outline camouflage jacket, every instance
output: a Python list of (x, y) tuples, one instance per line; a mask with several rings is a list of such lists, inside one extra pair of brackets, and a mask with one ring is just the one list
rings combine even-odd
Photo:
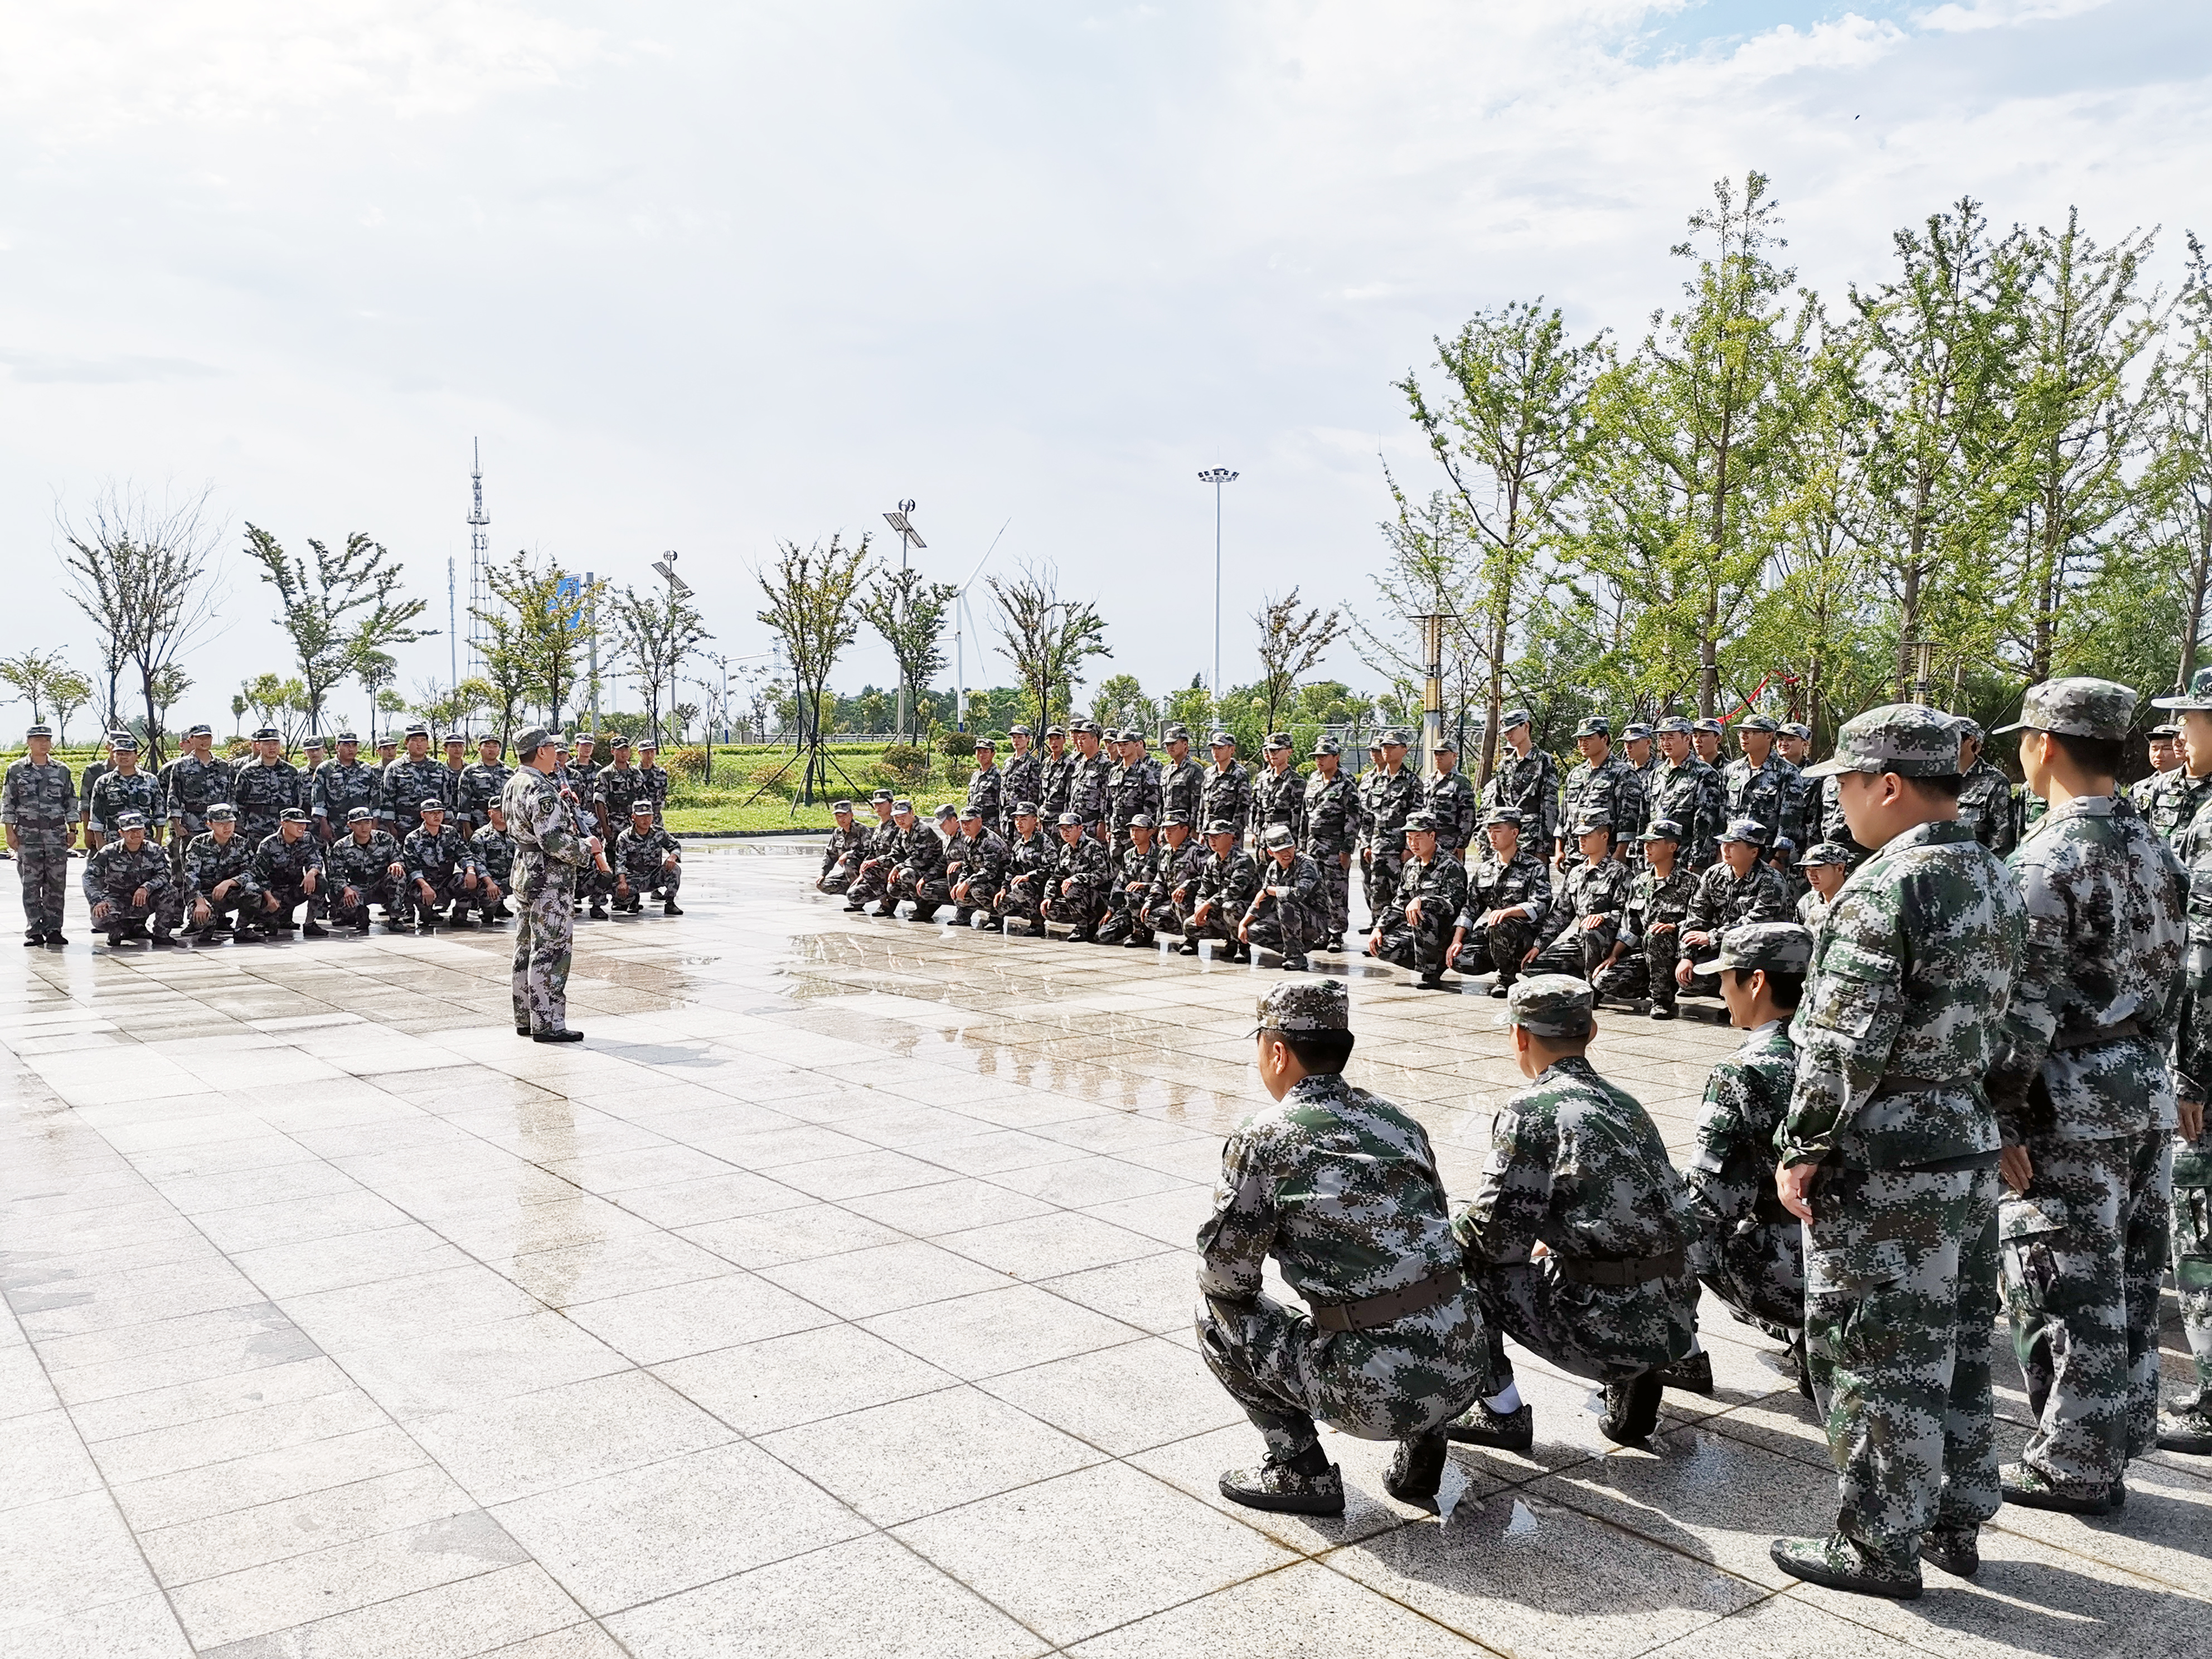
[(968, 902), (986, 902), (1002, 888), (1012, 854), (1007, 842), (987, 823), (980, 834), (970, 837), (963, 834), (951, 844), (947, 859), (947, 877), (956, 883), (969, 883)]
[(1822, 838), (1819, 787), (1822, 780), (1806, 776), (1801, 769), (1790, 766), (1785, 788), (1780, 834), (1789, 837), (1801, 854)]
[(1829, 910), (1831, 902), (1822, 897), (1819, 891), (1809, 889), (1799, 896), (1796, 906), (1796, 920), (1809, 931), (1817, 933)]
[(574, 814), (553, 779), (526, 764), (518, 768), (503, 789), (501, 802), (510, 834), (516, 846), (520, 881), (527, 881), (550, 864), (576, 866), (588, 855), (575, 830)]
[(1627, 900), (1625, 939), (1632, 949), (1643, 946), (1655, 924), (1673, 923), (1680, 932), (1703, 879), (1699, 873), (1679, 860), (1671, 872), (1662, 878), (1647, 860), (1637, 868)]
[(1140, 851), (1133, 842), (1115, 853), (1112, 860), (1111, 887), (1115, 894), (1133, 902), (1143, 903), (1151, 889), (1162, 843), (1156, 841), (1152, 847)]
[(112, 769), (112, 762), (103, 758), (88, 762), (77, 779), (79, 817), (89, 805), (92, 793), (100, 777)]
[(1157, 762), (1146, 756), (1131, 765), (1114, 767), (1107, 780), (1107, 823), (1117, 835), (1126, 831), (1132, 818), (1139, 814), (1152, 815), (1157, 825), (1162, 810), (1160, 771)]
[(1038, 800), (1041, 818), (1047, 823), (1055, 823), (1060, 813), (1067, 810), (1078, 756), (1069, 750), (1054, 757), (1048, 751), (1041, 762), (1040, 774), (1042, 794)]
[(995, 831), (1000, 828), (1008, 805), (1005, 793), (1006, 775), (994, 765), (988, 770), (977, 767), (968, 781), (964, 804), (978, 811), (986, 830)]
[(653, 822), (657, 827), (663, 825), (671, 785), (670, 775), (665, 768), (656, 766), (638, 766), (645, 797), (653, 805)]
[(395, 864), (402, 866), (401, 883), (407, 881), (405, 854), (398, 838), (380, 827), (374, 829), (366, 841), (360, 841), (349, 832), (339, 836), (325, 849), (325, 866), (334, 889), (350, 887), (367, 892), (391, 878), (391, 866)]
[(1869, 851), (1851, 836), (1846, 817), (1841, 807), (1838, 781), (1834, 775), (1820, 778), (1817, 809), (1808, 805), (1808, 832), (1810, 836), (1816, 823), (1820, 830), (1817, 839), (1830, 840), (1845, 848), (1851, 856), (1851, 866), (1854, 870), (1868, 855)]
[(657, 826), (649, 828), (641, 836), (633, 824), (624, 826), (616, 841), (612, 863), (633, 884), (649, 884), (659, 879), (667, 854), (681, 854), (680, 842), (669, 831)]
[(1773, 837), (1787, 833), (1784, 828), (1790, 782), (1796, 769), (1772, 752), (1763, 765), (1753, 767), (1747, 757), (1738, 756), (1720, 770), (1724, 823), (1747, 817), (1761, 823)]
[(410, 882), (427, 881), (436, 887), (477, 872), (471, 845), (463, 832), (450, 824), (442, 824), (434, 834), (427, 825), (421, 825), (402, 840), (403, 859)]
[(1384, 767), (1373, 767), (1362, 776), (1358, 787), (1358, 810), (1366, 851), (1374, 855), (1402, 854), (1406, 846), (1405, 821), (1418, 805), (1423, 793), (1419, 779), (1409, 769), (1402, 769), (1394, 775)]
[(1431, 927), (1451, 926), (1466, 904), (1469, 882), (1466, 868), (1458, 860), (1438, 854), (1425, 864), (1408, 855), (1401, 868), (1396, 889), (1376, 924), (1379, 928), (1406, 925), (1407, 908), (1415, 899), (1420, 900), (1423, 921)]
[(1548, 942), (1567, 935), (1587, 917), (1609, 915), (1620, 919), (1625, 915), (1635, 872), (1616, 859), (1608, 858), (1594, 864), (1586, 861), (1570, 869), (1560, 882), (1553, 904), (1547, 918), (1540, 925), (1540, 935)]
[(1042, 896), (1044, 878), (1056, 866), (1059, 842), (1039, 828), (1025, 838), (1017, 836), (1007, 839), (1008, 854), (1002, 887), (1011, 887), (1019, 879), (1024, 890), (1035, 896)]
[(1540, 932), (1544, 928), (1553, 902), (1549, 866), (1541, 858), (1518, 849), (1510, 861), (1500, 859), (1494, 848), (1486, 848), (1470, 870), (1466, 896), (1457, 926), (1471, 929), (1492, 910), (1526, 908), (1528, 925)]
[(300, 888), (308, 871), (321, 872), (325, 866), (321, 843), (312, 835), (302, 835), (298, 840), (288, 842), (278, 830), (262, 837), (256, 844), (252, 864), (252, 879), (256, 889), (266, 892)]
[(1203, 773), (1200, 820), (1193, 824), (1194, 832), (1202, 836), (1214, 821), (1227, 821), (1242, 837), (1249, 821), (1251, 799), (1251, 779), (1244, 765), (1232, 760), (1225, 769), (1208, 768)]
[(1304, 807), (1307, 849), (1316, 854), (1343, 854), (1357, 850), (1363, 823), (1358, 787), (1356, 781), (1340, 769), (1334, 777), (1323, 777), (1318, 771), (1306, 780)]
[(1320, 864), (1310, 854), (1298, 851), (1286, 869), (1272, 855), (1257, 862), (1258, 885), (1248, 909), (1255, 916), (1266, 915), (1277, 900), (1273, 889), (1285, 890), (1284, 897), (1290, 905), (1310, 915), (1323, 914), (1327, 902), (1324, 878)]
[(118, 834), (88, 858), (82, 880), (82, 891), (92, 903), (126, 898), (143, 886), (150, 897), (166, 892), (171, 884), (171, 866), (162, 848), (150, 839), (143, 840), (136, 852), (127, 847)]
[(1052, 895), (1060, 894), (1062, 883), (1073, 880), (1078, 890), (1101, 896), (1108, 890), (1111, 878), (1110, 855), (1105, 844), (1087, 835), (1071, 844), (1062, 836), (1055, 851), (1048, 890)]
[(1112, 764), (1103, 752), (1089, 757), (1079, 756), (1069, 771), (1068, 803), (1062, 810), (1077, 812), (1087, 830), (1106, 821), (1109, 769)]
[(1554, 759), (1548, 752), (1533, 747), (1526, 757), (1516, 754), (1510, 745), (1501, 745), (1493, 773), (1481, 793), (1485, 810), (1509, 807), (1520, 811), (1522, 841), (1547, 853), (1559, 834), (1559, 781)]
[(1185, 902), (1194, 902), (1197, 893), (1197, 878), (1210, 854), (1204, 842), (1194, 836), (1187, 837), (1180, 848), (1169, 847), (1164, 838), (1155, 844), (1152, 885), (1147, 902), (1158, 906), (1172, 905), (1176, 889), (1186, 888)]
[(1163, 823), (1167, 811), (1182, 811), (1188, 816), (1195, 836), (1204, 827), (1200, 817), (1202, 806), (1206, 769), (1187, 757), (1182, 763), (1163, 762), (1161, 788)]
[(903, 836), (894, 818), (885, 818), (858, 828), (862, 839), (862, 862), (875, 865), (886, 871), (896, 863)]
[(1435, 1158), (1423, 1127), (1395, 1105), (1348, 1084), (1340, 1074), (1315, 1074), (1294, 1083), (1280, 1102), (1261, 1106), (1243, 1119), (1226, 1140), (1211, 1214), (1198, 1232), (1200, 1289), (1206, 1295), (1243, 1304), (1261, 1294), (1263, 1262), (1272, 1255), (1290, 1287), (1311, 1304), (1340, 1304), (1411, 1286), (1460, 1261)]
[(1252, 778), (1249, 810), (1250, 827), (1256, 842), (1261, 839), (1267, 827), (1279, 823), (1290, 828), (1295, 841), (1302, 844), (1306, 836), (1306, 777), (1293, 766), (1279, 772), (1269, 767), (1263, 768)]
[(356, 761), (349, 766), (335, 758), (324, 762), (311, 776), (309, 807), (312, 816), (325, 820), (334, 837), (346, 836), (347, 813), (355, 806), (367, 806), (381, 819), (383, 774), (380, 768)]
[(1794, 902), (1783, 876), (1771, 866), (1763, 862), (1754, 865), (1747, 876), (1739, 878), (1723, 860), (1704, 871), (1690, 902), (1685, 919), (1686, 930), (1710, 933), (1717, 944), (1725, 930), (1746, 922), (1788, 921), (1794, 920)]
[(40, 766), (26, 756), (9, 763), (0, 787), (0, 823), (15, 827), (22, 845), (32, 849), (58, 849), (69, 844), (76, 815), (70, 768), (52, 758)]
[(1463, 774), (1456, 769), (1430, 779), (1425, 787), (1424, 807), (1436, 820), (1438, 851), (1463, 862), (1468, 848), (1475, 842), (1481, 814), (1477, 795)]
[(1788, 1220), (1774, 1192), (1777, 1138), (1789, 1105), (1798, 1060), (1784, 1020), (1776, 1019), (1749, 1032), (1740, 1048), (1711, 1067), (1695, 1127), (1695, 1146), (1684, 1176), (1690, 1206), (1708, 1237), (1724, 1236), (1747, 1223)]
[(1035, 750), (1009, 758), (1003, 769), (1002, 810), (1000, 820), (991, 826), (1000, 830), (1002, 835), (1011, 835), (1014, 805), (1024, 801), (1037, 805), (1042, 786), (1042, 758)]
[(192, 899), (213, 899), (215, 889), (225, 881), (237, 880), (242, 887), (251, 889), (254, 847), (244, 836), (234, 833), (227, 842), (218, 842), (211, 830), (195, 836), (185, 848), (183, 876), (186, 891)]
[(489, 808), (500, 802), (507, 780), (512, 775), (513, 769), (501, 761), (471, 763), (463, 772), (460, 797), (456, 807), (473, 825), (487, 825)]
[(1573, 826), (1586, 816), (1592, 816), (1613, 828), (1617, 841), (1630, 837), (1642, 827), (1634, 821), (1634, 807), (1638, 796), (1634, 770), (1618, 755), (1610, 751), (1604, 763), (1594, 767), (1585, 761), (1573, 768), (1564, 782), (1556, 831), (1559, 838), (1571, 838)]
[(419, 762), (404, 754), (385, 769), (380, 807), (384, 820), (402, 837), (419, 825), (421, 802), (428, 799), (446, 799), (447, 769), (441, 758), (426, 755)]
[(896, 860), (896, 869), (901, 875), (909, 875), (921, 883), (941, 880), (945, 875), (948, 852), (946, 841), (930, 823), (917, 822), (913, 830), (903, 837)]
[(237, 811), (239, 831), (258, 844), (261, 836), (274, 830), (284, 808), (309, 806), (307, 781), (287, 761), (264, 764), (257, 757), (238, 765), (232, 780), (232, 801)]
[(2204, 800), (2212, 798), (2212, 773), (2201, 779), (2191, 778), (2185, 766), (2160, 775), (2157, 786), (2149, 793), (2149, 804), (2143, 813), (2151, 828), (2186, 860), (2181, 840)]
[(2005, 775), (1986, 759), (1978, 759), (1963, 780), (1959, 799), (1960, 818), (1971, 825), (1979, 843), (2002, 859), (2011, 852), (2015, 842), (2011, 810), (2011, 783)]
[(517, 849), (512, 837), (486, 822), (471, 837), (471, 850), (480, 869), (504, 890), (510, 887)]
[(1680, 858), (1700, 870), (1717, 859), (1717, 837), (1723, 826), (1721, 781), (1714, 769), (1692, 753), (1679, 764), (1662, 763), (1653, 775), (1646, 823), (1665, 817), (1680, 824), (1686, 838), (1680, 847)]
[(1838, 895), (1816, 939), (1804, 1000), (1791, 1024), (1800, 1064), (1780, 1146), (1787, 1163), (1832, 1159), (1850, 1167), (1896, 1170), (1997, 1151), (1997, 1122), (1982, 1085), (1997, 1048), (2022, 945), (2026, 913), (2012, 874), (1960, 822), (1944, 819), (1908, 830), (1869, 857)]
[(127, 812), (142, 813), (149, 830), (149, 839), (167, 822), (159, 777), (142, 770), (127, 774), (112, 769), (100, 778), (91, 790), (86, 810), (89, 827), (112, 836), (121, 816)]
[(1474, 1198), (1454, 1216), (1454, 1231), (1472, 1265), (1526, 1264), (1537, 1241), (1569, 1261), (1605, 1261), (1663, 1255), (1686, 1247), (1692, 1230), (1686, 1196), (1655, 1125), (1638, 1100), (1601, 1078), (1586, 1058), (1563, 1058), (1514, 1095), (1492, 1120), (1490, 1154)]
[(1209, 852), (1200, 866), (1188, 899), (1190, 904), (1209, 902), (1232, 925), (1244, 914), (1259, 884), (1259, 869), (1249, 853), (1233, 846), (1225, 860)]
[(634, 765), (618, 768), (611, 763), (598, 771), (592, 781), (592, 802), (595, 809), (605, 807), (606, 832), (617, 836), (629, 829), (633, 805), (647, 797), (647, 782), (643, 772)]
[[(2025, 936), (2012, 995), (1985, 1085), (2007, 1144), (2041, 1133), (2069, 1139), (2113, 1139), (2173, 1125), (2173, 1086), (2166, 1060), (2180, 1000), (2186, 933), (2187, 879), (2174, 853), (2118, 795), (2073, 801), (2051, 812), (2009, 860), (2025, 907)], [(2136, 1029), (2124, 1039), (2100, 1041), (2099, 1034), (2125, 1024)]]
[(234, 770), (228, 762), (211, 755), (204, 761), (188, 752), (171, 760), (160, 772), (165, 811), (171, 819), (182, 819), (188, 833), (196, 835), (204, 829), (204, 813), (210, 805), (229, 799)]
[(872, 839), (873, 829), (855, 820), (849, 829), (841, 829), (834, 825), (829, 832), (818, 874), (825, 878), (841, 864), (849, 860), (855, 869), (866, 855)]

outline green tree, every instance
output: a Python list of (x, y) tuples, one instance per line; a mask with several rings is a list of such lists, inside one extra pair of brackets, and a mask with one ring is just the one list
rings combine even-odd
[(88, 678), (77, 671), (64, 667), (51, 674), (46, 681), (46, 694), (52, 709), (58, 744), (66, 744), (66, 729), (70, 717), (90, 701), (94, 689)]
[(2205, 628), (2209, 581), (2212, 583), (2212, 258), (2197, 235), (2189, 235), (2186, 274), (2174, 307), (2177, 356), (2163, 381), (2164, 396), (2157, 413), (2156, 459), (2145, 490), (2151, 521), (2160, 529), (2161, 539), (2186, 572), (2174, 686), (2185, 688), (2195, 669)]
[(289, 555), (270, 533), (248, 521), (246, 529), (246, 550), (279, 597), (278, 623), (292, 641), (306, 694), (307, 730), (319, 732), (330, 694), (339, 681), (356, 676), (372, 653), (386, 653), (390, 647), (413, 641), (419, 635), (410, 625), (425, 610), (425, 601), (398, 597), (403, 568), (385, 548), (363, 532), (351, 532), (337, 553), (313, 538), (307, 542), (313, 561)]
[(505, 611), (472, 611), (500, 642), (500, 623), (507, 625), (503, 644), (520, 673), (527, 698), (539, 707), (550, 727), (559, 727), (563, 708), (574, 694), (587, 653), (599, 603), (608, 584), (604, 579), (590, 580), (552, 561), (540, 568), (526, 552), (518, 551), (511, 561), (486, 567), (486, 584)]
[(0, 682), (12, 688), (19, 698), (30, 703), (33, 724), (44, 720), (50, 700), (49, 685), (55, 674), (70, 672), (58, 652), (43, 652), (34, 648), (25, 651), (12, 658), (0, 659)]
[(834, 705), (829, 701), (828, 679), (837, 657), (856, 639), (860, 623), (854, 599), (870, 568), (869, 537), (849, 548), (834, 533), (826, 549), (819, 541), (805, 550), (793, 542), (781, 543), (779, 561), (773, 571), (756, 572), (768, 604), (756, 617), (781, 639), (793, 679), (797, 736), (805, 757), (798, 799), (811, 805), (817, 788), (828, 787), (827, 762), (820, 745), (824, 718), (834, 718)]
[(643, 595), (626, 586), (612, 601), (619, 660), (635, 675), (646, 699), (648, 724), (655, 734), (661, 734), (661, 713), (665, 702), (672, 700), (677, 675), (685, 658), (712, 636), (705, 629), (702, 615), (688, 598), (672, 590), (659, 594), (649, 588)]
[(1300, 590), (1295, 586), (1281, 599), (1264, 598), (1261, 609), (1252, 615), (1260, 634), (1258, 650), (1262, 672), (1255, 688), (1265, 734), (1276, 731), (1279, 714), (1289, 706), (1297, 684), (1322, 662), (1331, 646), (1346, 632), (1340, 611), (1310, 606), (1300, 614)]
[(1023, 566), (1018, 575), (986, 577), (998, 606), (1001, 640), (996, 650), (1014, 665), (1029, 696), (1038, 730), (1052, 721), (1054, 708), (1071, 707), (1073, 688), (1082, 679), (1082, 665), (1091, 658), (1112, 654), (1103, 640), (1104, 623), (1092, 604), (1059, 599), (1057, 569), (1048, 564), (1042, 567)]
[(1158, 726), (1158, 704), (1145, 694), (1139, 680), (1133, 675), (1117, 674), (1103, 679), (1094, 696), (1091, 710), (1091, 718), (1103, 725), (1124, 727), (1133, 726), (1150, 732)]
[(901, 737), (910, 739), (921, 727), (918, 703), (921, 690), (946, 665), (941, 642), (948, 610), (957, 591), (949, 584), (924, 582), (920, 571), (909, 566), (885, 574), (857, 604), (858, 615), (883, 638), (894, 653), (909, 717)]

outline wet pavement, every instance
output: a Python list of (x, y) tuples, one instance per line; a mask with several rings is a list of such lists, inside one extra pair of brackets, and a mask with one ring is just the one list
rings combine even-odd
[[(1619, 1451), (1598, 1437), (1589, 1388), (1519, 1357), (1538, 1439), (1528, 1457), (1456, 1449), (1443, 1522), (1382, 1495), (1387, 1448), (1329, 1436), (1350, 1490), (1346, 1516), (1325, 1523), (1233, 1510), (1212, 1484), (1259, 1448), (1193, 1349), (1191, 1254), (1223, 1134), (1256, 1094), (1245, 1036), (1264, 974), (1208, 963), (859, 918), (805, 890), (813, 864), (776, 843), (688, 848), (687, 914), (580, 925), (570, 1008), (588, 1042), (550, 1049), (511, 1033), (506, 930), (167, 951), (92, 949), (74, 891), (70, 949), (0, 957), (0, 1097), (8, 1321), (0, 1353), (0, 1654), (305, 1656), (1123, 1655), (2174, 1655), (2212, 1651), (2212, 1462), (2158, 1455), (2130, 1468), (2128, 1507), (2109, 1521), (2003, 1510), (1972, 1585), (1929, 1570), (1925, 1599), (1896, 1607), (1790, 1585), (1765, 1559), (1775, 1532), (1820, 1529), (1833, 1502), (1822, 1439), (1763, 1337), (1706, 1306), (1718, 1396), (1673, 1396), (1652, 1451)], [(1322, 959), (1352, 981), (1360, 1083), (1411, 1106), (1431, 1129), (1454, 1191), (1472, 1190), (1493, 1109), (1517, 1080), (1489, 998), (1412, 990), (1404, 974)], [(1595, 1058), (1648, 1106), (1679, 1156), (1723, 1030), (1607, 1014)], [(2010, 1449), (2026, 1408), (2008, 1360), (2000, 1401)]]

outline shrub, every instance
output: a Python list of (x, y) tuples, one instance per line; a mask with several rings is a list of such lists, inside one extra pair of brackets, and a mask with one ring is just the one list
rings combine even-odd
[(879, 765), (897, 784), (909, 789), (919, 788), (929, 782), (933, 758), (926, 748), (915, 745), (894, 744), (885, 747)]
[(672, 776), (695, 780), (702, 779), (705, 775), (707, 752), (703, 746), (693, 745), (679, 749), (666, 760), (666, 766)]

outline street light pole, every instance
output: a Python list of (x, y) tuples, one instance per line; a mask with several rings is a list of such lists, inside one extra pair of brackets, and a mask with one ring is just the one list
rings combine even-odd
[[(915, 549), (926, 548), (927, 544), (911, 524), (909, 516), (917, 504), (913, 499), (899, 501), (896, 510), (884, 514), (884, 519), (900, 536), (902, 554), (901, 568), (902, 578), (907, 568), (909, 542)], [(908, 708), (908, 691), (903, 665), (901, 664), (896, 719), (902, 738), (906, 734)], [(903, 580), (901, 584), (901, 611), (899, 624), (902, 634), (909, 616)]]
[(1237, 471), (1218, 466), (1198, 473), (1200, 479), (1213, 485), (1217, 497), (1216, 574), (1212, 699), (1218, 705), (1222, 696), (1221, 671), (1222, 571), (1222, 486), (1238, 478)]

